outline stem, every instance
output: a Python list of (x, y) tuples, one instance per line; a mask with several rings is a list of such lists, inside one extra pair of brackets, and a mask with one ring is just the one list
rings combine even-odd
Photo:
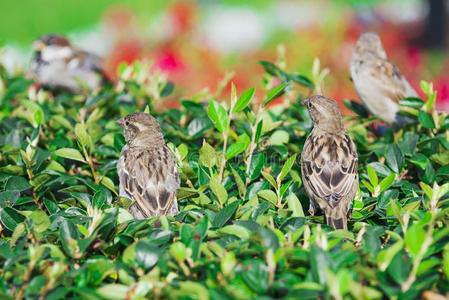
[(23, 299), (27, 285), (31, 277), (32, 272), (35, 266), (35, 262), (32, 260), (31, 260), (28, 267), (23, 280), (22, 285), (20, 289), (16, 295), (14, 299), (19, 300)]
[(221, 182), (223, 178), (223, 175), (226, 163), (226, 154), (228, 138), (229, 133), (230, 132), (227, 131), (223, 132), (223, 140), (224, 138), (223, 146), (221, 164), (219, 174), (219, 181)]
[(95, 169), (94, 164), (91, 157), (90, 157), (85, 148), (84, 146), (83, 148), (83, 152), (87, 162), (91, 170), (91, 173), (94, 180), (97, 185), (100, 181), (96, 173)]
[(425, 254), (432, 243), (433, 228), (434, 226), (435, 216), (433, 212), (432, 213), (432, 217), (427, 232), (426, 237), (423, 244), (422, 245), (418, 254), (415, 258), (413, 262), (413, 266), (411, 271), (407, 279), (401, 286), (401, 290), (403, 291), (407, 291), (412, 285), (415, 281), (416, 279), (416, 275), (420, 264)]
[(247, 178), (246, 176), (245, 188), (249, 184), (251, 180), (249, 176), (251, 175), (249, 174), (252, 160), (252, 158), (253, 154), (257, 146), (255, 139), (256, 139), (257, 128), (260, 116), (261, 110), (262, 112), (262, 108), (261, 105), (256, 113), (256, 116), (255, 121), (251, 129), (251, 140), (248, 153), (246, 164), (246, 172)]

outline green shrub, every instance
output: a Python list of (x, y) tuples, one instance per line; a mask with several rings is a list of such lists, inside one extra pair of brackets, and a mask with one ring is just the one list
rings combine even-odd
[[(430, 84), (421, 84), (427, 99), (404, 99), (403, 104), (405, 112), (416, 119), (417, 123), (395, 133), (389, 129), (380, 137), (374, 136), (369, 125), (374, 120), (359, 116), (346, 117), (347, 128), (357, 145), (359, 156), (360, 191), (354, 202), (350, 231), (332, 230), (324, 225), (323, 216), (311, 217), (304, 212), (309, 203), (301, 183), (299, 159), (304, 142), (312, 124), (300, 100), (313, 91), (314, 84), (303, 76), (283, 71), (271, 63), (263, 62), (266, 73), (258, 94), (252, 89), (237, 93), (233, 86), (231, 99), (213, 99), (208, 93), (181, 100), (180, 108), (159, 112), (154, 111), (173, 90), (173, 85), (159, 76), (147, 72), (142, 64), (121, 68), (119, 83), (94, 94), (52, 96), (48, 93), (30, 88), (31, 82), (21, 75), (13, 76), (1, 70), (0, 93), (1, 104), (0, 119), (0, 298), (57, 299), (63, 298), (108, 299), (258, 299), (280, 298), (287, 299), (343, 298), (366, 299), (391, 298), (412, 299), (422, 297), (424, 292), (449, 293), (449, 163), (449, 117), (433, 110), (435, 95)], [(178, 196), (181, 212), (174, 217), (133, 220), (127, 211), (130, 201), (117, 195), (118, 183), (115, 164), (125, 140), (115, 120), (133, 111), (143, 111), (146, 107), (157, 117), (178, 162), (182, 183)], [(347, 106), (364, 115), (357, 105), (347, 101)], [(281, 103), (273, 106), (269, 103), (280, 96)]]

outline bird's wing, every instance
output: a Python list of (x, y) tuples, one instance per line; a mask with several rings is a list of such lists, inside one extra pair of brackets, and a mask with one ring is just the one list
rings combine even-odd
[(370, 70), (370, 76), (373, 80), (369, 80), (370, 84), (378, 85), (378, 88), (383, 94), (397, 103), (401, 100), (406, 97), (418, 97), (417, 93), (395, 65), (387, 60), (378, 59), (378, 60), (373, 61)]
[(356, 149), (352, 141), (346, 133), (336, 136), (326, 135), (321, 135), (315, 136), (312, 134), (308, 139), (302, 152), (301, 167), (304, 179), (308, 187), (315, 197), (325, 201), (332, 207), (337, 206), (341, 199), (352, 192), (354, 183), (357, 179), (357, 169), (358, 161)]
[(138, 151), (132, 151), (132, 149), (123, 152), (124, 162), (124, 167), (120, 174), (120, 185), (123, 186), (124, 191), (132, 197), (135, 202), (134, 206), (139, 211), (139, 215), (144, 217), (160, 215), (171, 215), (177, 213), (176, 192), (179, 187), (179, 178), (176, 164), (172, 154), (168, 147), (165, 146), (159, 149), (150, 149)]
[(92, 53), (77, 49), (75, 49), (72, 56), (68, 62), (69, 68), (78, 68), (91, 70), (97, 73), (103, 77), (101, 78), (107, 79), (107, 76), (103, 67), (103, 62), (102, 58)]

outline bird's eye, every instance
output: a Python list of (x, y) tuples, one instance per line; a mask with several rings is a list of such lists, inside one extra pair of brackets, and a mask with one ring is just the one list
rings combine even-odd
[(130, 122), (129, 124), (129, 121), (125, 121), (125, 126), (129, 126)]
[(312, 104), (309, 100), (307, 103), (307, 107), (310, 108), (312, 108)]

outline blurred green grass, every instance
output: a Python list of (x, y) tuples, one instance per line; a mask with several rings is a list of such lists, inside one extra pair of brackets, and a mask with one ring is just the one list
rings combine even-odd
[(157, 14), (173, 1), (167, 0), (128, 0), (124, 1), (114, 0), (99, 0), (89, 1), (67, 0), (40, 0), (8, 1), (0, 1), (0, 10), (2, 13), (0, 20), (0, 46), (9, 43), (13, 43), (21, 45), (29, 44), (39, 36), (48, 33), (66, 33), (85, 29), (97, 24), (104, 12), (110, 7), (115, 5), (128, 7), (135, 12), (137, 16), (147, 19)]

